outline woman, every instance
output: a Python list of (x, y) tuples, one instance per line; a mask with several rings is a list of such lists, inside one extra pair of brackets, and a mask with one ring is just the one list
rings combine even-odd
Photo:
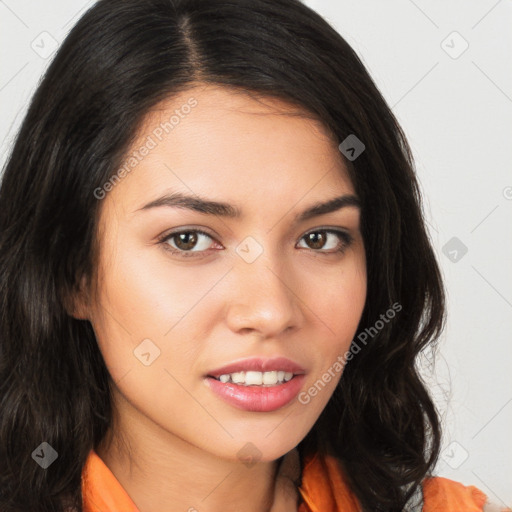
[(480, 489), (431, 475), (441, 446), (437, 411), (413, 364), (420, 351), (437, 340), (444, 323), (444, 294), (440, 274), (424, 225), (411, 155), (402, 131), (356, 54), (322, 18), (296, 0), (101, 0), (84, 15), (65, 40), (35, 94), (5, 169), (0, 193), (1, 401), (0, 510), (146, 512), (235, 510), (239, 511), (434, 510), (485, 510), (487, 498)]

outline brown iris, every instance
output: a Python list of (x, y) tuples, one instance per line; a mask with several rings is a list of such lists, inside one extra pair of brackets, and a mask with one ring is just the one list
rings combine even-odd
[(198, 237), (197, 233), (191, 232), (185, 232), (187, 233), (182, 233), (175, 235), (175, 240), (176, 246), (180, 249), (185, 250), (193, 248), (197, 244)]
[(325, 232), (320, 231), (320, 232), (309, 233), (309, 234), (305, 236), (309, 246), (309, 242), (313, 242), (314, 247), (311, 248), (318, 249), (322, 248), (326, 241), (326, 236), (327, 236)]

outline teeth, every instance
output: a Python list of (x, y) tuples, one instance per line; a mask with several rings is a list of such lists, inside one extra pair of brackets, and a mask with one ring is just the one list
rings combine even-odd
[(232, 382), (236, 384), (245, 385), (272, 386), (286, 382), (293, 378), (293, 372), (277, 371), (262, 372), (254, 371), (242, 372), (244, 371), (227, 374), (223, 374), (217, 379), (224, 383)]
[(262, 383), (268, 385), (274, 385), (278, 383), (277, 371), (273, 371), (269, 372), (264, 372), (262, 375)]
[(248, 385), (262, 385), (263, 383), (263, 375), (261, 372), (251, 371), (247, 371), (245, 375), (245, 384)]
[(245, 377), (245, 376), (244, 372), (236, 372), (238, 373), (234, 373), (227, 375), (230, 376), (233, 383), (244, 383)]

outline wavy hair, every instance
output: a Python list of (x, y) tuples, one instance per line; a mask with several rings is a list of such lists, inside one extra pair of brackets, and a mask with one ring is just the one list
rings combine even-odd
[[(445, 323), (445, 291), (425, 224), (421, 196), (410, 149), (399, 124), (354, 50), (322, 17), (297, 0), (100, 0), (83, 15), (61, 45), (33, 96), (6, 163), (0, 190), (0, 509), (5, 512), (62, 512), (68, 505), (81, 512), (81, 472), (89, 452), (103, 439), (112, 419), (110, 380), (90, 322), (73, 318), (66, 310), (66, 299), (79, 288), (80, 279), (93, 276), (98, 252), (97, 226), (100, 203), (93, 192), (116, 173), (146, 114), (159, 102), (201, 83), (211, 83), (287, 101), (321, 121), (339, 142), (354, 133), (365, 145), (365, 150), (356, 160), (344, 159), (361, 203), (361, 227), (366, 251), (368, 279), (367, 299), (357, 332), (370, 328), (395, 302), (403, 309), (370, 339), (346, 367), (329, 403), (298, 448), (302, 463), (312, 452), (334, 455), (365, 511), (402, 511), (438, 460), (441, 434), (438, 413), (416, 367), (417, 356), (428, 345), (435, 346)], [(58, 452), (58, 462), (43, 470), (32, 458), (33, 452), (44, 441)]]

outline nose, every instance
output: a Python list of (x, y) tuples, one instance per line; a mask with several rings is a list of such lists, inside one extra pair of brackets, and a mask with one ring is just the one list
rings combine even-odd
[(229, 304), (227, 314), (227, 322), (230, 329), (240, 334), (254, 332), (264, 338), (276, 338), (286, 331), (301, 328), (303, 317), (301, 305), (304, 299), (300, 295), (300, 284), (289, 267), (285, 270), (285, 263), (279, 255), (275, 253), (271, 256), (267, 250), (250, 264), (238, 257), (230, 274)]

